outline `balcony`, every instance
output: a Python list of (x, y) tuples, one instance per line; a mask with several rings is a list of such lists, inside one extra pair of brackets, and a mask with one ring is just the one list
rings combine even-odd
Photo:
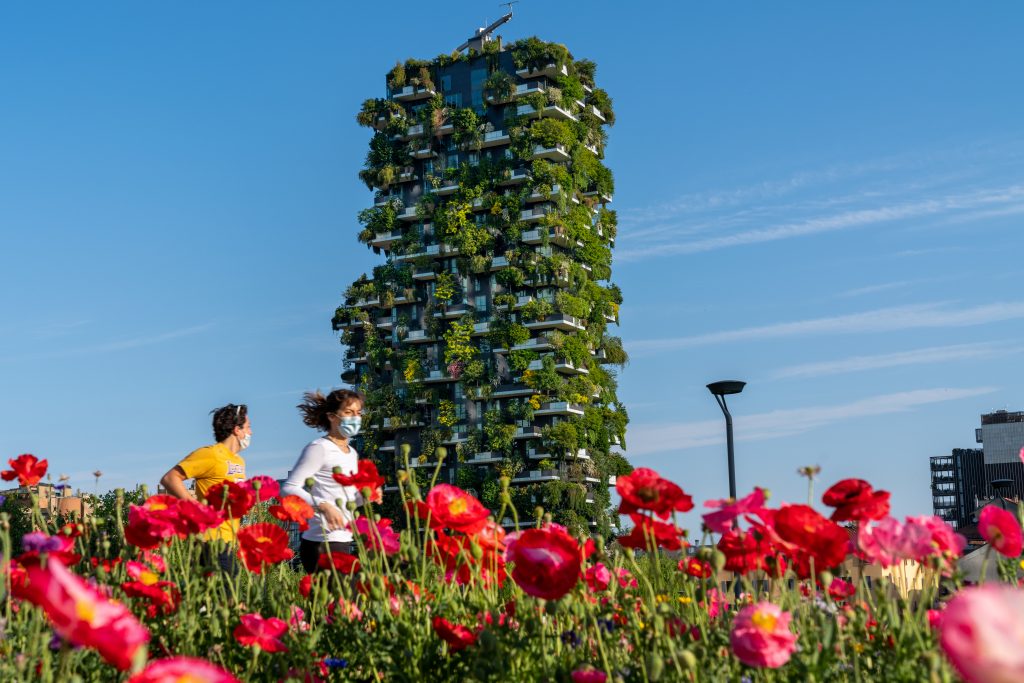
[(517, 70), (515, 74), (521, 78), (535, 78), (545, 76), (545, 77), (554, 78), (558, 76), (568, 76), (567, 68), (564, 64), (560, 66), (554, 63), (549, 64), (540, 69), (532, 69), (526, 68)]
[(389, 330), (392, 329), (396, 321), (392, 317), (389, 316), (376, 319), (375, 324), (378, 328), (387, 329)]
[(418, 220), (418, 214), (416, 206), (403, 208), (396, 216), (398, 220), (410, 222), (414, 222)]
[[(557, 105), (549, 105), (543, 108), (543, 116), (564, 120), (577, 121), (577, 117), (570, 112)], [(516, 115), (530, 118), (539, 117), (541, 114), (530, 104), (517, 105)]]
[(611, 487), (615, 487), (617, 484), (617, 475), (609, 475), (608, 480), (608, 486)]
[(543, 403), (540, 408), (534, 412), (534, 416), (555, 415), (575, 415), (582, 416), (584, 413), (583, 405), (572, 403), (561, 401), (563, 402), (553, 402)]
[(545, 234), (549, 243), (568, 248), (572, 244), (562, 232), (560, 228), (541, 228), (528, 231), (522, 233), (520, 238), (523, 243), (532, 245), (543, 244)]
[(465, 443), (468, 439), (468, 432), (453, 432), (452, 436), (442, 442), (445, 444), (452, 445), (456, 445), (461, 443)]
[(502, 268), (508, 267), (509, 264), (506, 256), (497, 256), (492, 258), (491, 265), (491, 270), (498, 270)]
[(571, 158), (566, 148), (559, 143), (552, 147), (545, 147), (541, 145), (536, 145), (530, 158), (534, 160), (539, 159), (545, 159), (557, 162), (567, 162)]
[(480, 335), (488, 333), (490, 329), (490, 323), (486, 321), (475, 323), (472, 331), (471, 336)]
[(394, 231), (383, 233), (378, 233), (370, 240), (370, 246), (377, 247), (384, 249), (388, 249), (392, 244), (402, 238), (402, 232), (399, 230), (392, 230)]
[(394, 439), (385, 441), (379, 446), (378, 451), (394, 452), (396, 448), (396, 442)]
[(433, 88), (421, 87), (411, 85), (407, 85), (400, 90), (392, 93), (392, 99), (401, 102), (407, 102), (428, 99), (437, 93)]
[(403, 183), (418, 180), (418, 176), (411, 170), (406, 170), (399, 174), (398, 182)]
[(518, 426), (514, 438), (517, 439), (526, 439), (539, 438), (541, 435), (541, 431), (540, 427), (534, 426)]
[(457, 318), (469, 312), (468, 304), (465, 302), (461, 302), (450, 306), (446, 306), (441, 310), (436, 311), (433, 315), (436, 318), (442, 318), (446, 319), (453, 318)]
[(450, 377), (445, 369), (434, 369), (428, 371), (426, 375), (423, 379), (414, 381), (428, 383), (440, 383), (458, 381)]
[(429, 336), (425, 330), (419, 329), (421, 330), (410, 330), (404, 340), (408, 343), (423, 343), (436, 341), (436, 339)]
[(558, 472), (554, 470), (530, 470), (527, 475), (514, 478), (511, 483), (532, 483), (546, 481), (555, 481), (561, 478)]
[(527, 202), (532, 203), (542, 201), (551, 201), (559, 195), (561, 190), (559, 185), (555, 184), (551, 188), (550, 194), (542, 194), (536, 191), (535, 191), (526, 198)]
[(534, 208), (522, 210), (520, 216), (520, 220), (524, 222), (533, 222), (538, 221), (553, 210), (548, 207), (536, 207)]
[(550, 341), (546, 336), (540, 335), (525, 342), (512, 347), (512, 351), (525, 350), (539, 351), (550, 350), (552, 347)]
[(581, 366), (577, 366), (567, 359), (556, 362), (555, 369), (560, 373), (572, 375), (589, 374), (589, 370), (585, 367)]
[(375, 198), (374, 207), (382, 207), (392, 202), (401, 202), (401, 196), (396, 194), (389, 194), (387, 195), (379, 196)]
[(588, 198), (596, 198), (599, 202), (603, 204), (610, 203), (613, 201), (613, 196), (605, 193), (602, 193), (596, 190), (585, 192), (581, 195)]
[(546, 93), (547, 89), (543, 83), (539, 81), (532, 81), (534, 82), (518, 84), (515, 89), (514, 96), (516, 98), (524, 97), (530, 95), (540, 93)]
[(474, 454), (473, 458), (466, 460), (467, 464), (486, 464), (500, 462), (503, 460), (502, 454), (489, 451), (479, 452)]
[(563, 314), (555, 314), (541, 321), (536, 321), (524, 324), (529, 329), (557, 329), (565, 331), (582, 331), (587, 328), (584, 320)]
[(425, 159), (433, 158), (436, 154), (434, 150), (428, 146), (413, 151), (412, 154), (413, 157), (420, 160)]
[(445, 184), (433, 190), (434, 194), (442, 196), (452, 194), (459, 189), (459, 184), (456, 182), (447, 181)]
[(498, 184), (501, 185), (509, 185), (521, 183), (531, 178), (531, 174), (529, 170), (525, 169), (513, 169), (505, 179)]
[(502, 130), (498, 130), (484, 133), (481, 145), (484, 148), (510, 143), (510, 137), (508, 133)]
[(404, 140), (411, 140), (418, 137), (422, 136), (424, 133), (424, 124), (416, 124), (408, 128), (405, 135), (399, 137), (399, 139)]

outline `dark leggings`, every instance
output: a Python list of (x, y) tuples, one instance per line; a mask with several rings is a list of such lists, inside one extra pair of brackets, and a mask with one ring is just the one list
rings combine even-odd
[(320, 554), (326, 551), (325, 546), (327, 546), (331, 552), (339, 552), (351, 554), (354, 552), (353, 542), (316, 542), (302, 538), (300, 543), (299, 554), (301, 562), (306, 572), (309, 574), (315, 573), (318, 569), (318, 562)]

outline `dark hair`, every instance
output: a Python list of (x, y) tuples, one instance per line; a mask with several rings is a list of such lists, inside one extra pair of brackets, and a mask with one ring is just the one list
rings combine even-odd
[(365, 402), (364, 396), (360, 392), (344, 389), (337, 389), (325, 396), (319, 390), (312, 392), (305, 392), (303, 396), (303, 402), (297, 406), (302, 415), (303, 421), (307, 426), (325, 431), (331, 430), (328, 415), (337, 411), (352, 401)]
[(247, 418), (247, 406), (243, 404), (239, 405), (230, 404), (211, 411), (213, 418), (212, 423), (215, 440), (220, 443), (233, 434), (234, 428), (244, 426)]

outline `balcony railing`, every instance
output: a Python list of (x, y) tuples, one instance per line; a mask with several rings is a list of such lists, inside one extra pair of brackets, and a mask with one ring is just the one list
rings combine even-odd
[(557, 314), (548, 317), (543, 320), (525, 323), (525, 326), (529, 329), (559, 329), (565, 331), (581, 331), (586, 329), (586, 325), (585, 321), (575, 317), (563, 314)]
[(433, 88), (419, 87), (411, 85), (406, 85), (402, 89), (392, 93), (392, 98), (397, 101), (412, 101), (424, 99), (428, 99), (437, 93)]
[[(577, 117), (567, 110), (557, 105), (548, 105), (543, 108), (543, 116), (564, 120), (577, 121)], [(516, 112), (517, 116), (530, 117), (536, 117), (541, 115), (531, 104), (517, 105)]]
[(484, 133), (481, 145), (483, 147), (490, 147), (508, 143), (510, 142), (510, 137), (508, 133), (502, 130), (493, 131)]
[(557, 144), (551, 147), (545, 147), (542, 145), (535, 146), (530, 159), (546, 159), (559, 162), (566, 162), (571, 158), (566, 148), (562, 144)]
[(554, 63), (550, 63), (542, 68), (538, 69), (523, 68), (516, 71), (516, 75), (522, 78), (534, 78), (544, 76), (551, 78), (559, 76), (568, 76), (567, 68), (564, 64), (560, 66)]

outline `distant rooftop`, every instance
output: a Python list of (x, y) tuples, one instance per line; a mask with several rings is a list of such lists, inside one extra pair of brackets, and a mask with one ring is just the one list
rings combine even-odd
[(992, 413), (981, 415), (981, 425), (1012, 423), (1024, 422), (1024, 411), (1010, 412), (1003, 410), (998, 410)]

